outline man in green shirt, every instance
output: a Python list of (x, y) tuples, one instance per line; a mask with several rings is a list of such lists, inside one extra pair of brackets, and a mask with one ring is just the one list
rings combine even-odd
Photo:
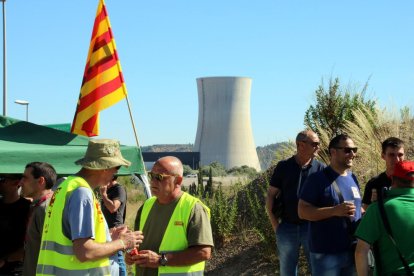
[[(414, 221), (413, 217), (414, 211), (414, 161), (401, 161), (396, 164), (394, 170), (392, 180), (392, 189), (386, 192), (384, 203), (384, 208), (390, 224), (392, 233), (397, 246), (411, 268), (412, 271), (414, 267), (414, 241), (413, 237), (414, 229)], [(368, 264), (367, 253), (372, 245), (378, 246), (379, 252), (379, 261), (377, 258), (375, 263), (381, 265), (381, 275), (394, 275), (405, 274), (404, 267), (395, 247), (389, 237), (383, 223), (378, 206), (378, 201), (370, 205), (355, 234), (358, 240), (355, 256), (357, 271), (359, 276), (363, 276), (368, 275)], [(378, 276), (378, 267), (375, 267), (376, 273)]]
[(181, 187), (183, 176), (183, 169), (181, 161), (175, 157), (168, 156), (159, 159), (148, 174), (150, 178), (151, 190), (153, 197), (147, 200), (138, 211), (135, 223), (135, 229), (140, 229), (144, 235), (143, 243), (139, 246), (139, 254), (134, 256), (126, 253), (126, 264), (136, 264), (136, 275), (155, 275), (173, 274), (186, 275), (203, 275), (205, 261), (210, 259), (213, 242), (211, 226), (209, 216), (209, 209), (201, 201), (185, 192), (181, 191)]

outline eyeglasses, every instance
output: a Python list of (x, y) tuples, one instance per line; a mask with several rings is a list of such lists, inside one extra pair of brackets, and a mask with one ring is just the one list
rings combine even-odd
[(357, 152), (358, 148), (356, 147), (335, 147), (335, 149), (341, 149), (343, 150), (345, 154), (350, 154), (352, 151), (355, 155)]
[(151, 172), (148, 172), (148, 175), (150, 179), (154, 179), (160, 181), (161, 181), (165, 178), (171, 176), (175, 177), (179, 175), (171, 174), (159, 174)]
[(319, 146), (320, 146), (320, 142), (318, 141), (319, 142), (309, 141), (303, 141), (303, 142), (308, 144), (315, 148)]

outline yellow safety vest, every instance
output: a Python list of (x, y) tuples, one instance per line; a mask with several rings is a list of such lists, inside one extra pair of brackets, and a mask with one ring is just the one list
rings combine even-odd
[[(194, 206), (197, 202), (203, 206), (207, 212), (210, 218), (210, 211), (208, 207), (203, 204), (200, 200), (184, 192), (176, 206), (168, 224), (158, 251), (164, 253), (184, 250), (188, 248), (187, 233), (187, 228), (191, 212)], [(205, 266), (205, 261), (187, 266), (158, 266), (158, 275), (172, 275), (176, 276), (185, 275), (203, 275)], [(141, 215), (140, 222), (140, 230), (144, 229), (145, 222), (152, 207), (156, 200), (156, 197), (152, 197), (144, 203)]]
[(52, 197), (46, 211), (41, 244), (36, 273), (36, 275), (57, 275), (61, 276), (92, 275), (110, 275), (110, 267), (109, 258), (105, 258), (93, 261), (80, 262), (75, 255), (73, 249), (73, 242), (63, 234), (62, 223), (63, 210), (64, 210), (66, 201), (68, 200), (74, 190), (80, 187), (84, 187), (90, 189), (93, 195), (95, 227), (95, 242), (100, 243), (106, 243), (106, 223), (98, 202), (92, 190), (88, 184), (83, 178), (71, 176), (59, 186)]

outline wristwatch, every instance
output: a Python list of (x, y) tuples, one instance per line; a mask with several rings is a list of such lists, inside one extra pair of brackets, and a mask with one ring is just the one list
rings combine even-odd
[(161, 253), (161, 256), (159, 260), (159, 264), (162, 266), (166, 266), (168, 261), (167, 257), (166, 259), (166, 255), (165, 253)]

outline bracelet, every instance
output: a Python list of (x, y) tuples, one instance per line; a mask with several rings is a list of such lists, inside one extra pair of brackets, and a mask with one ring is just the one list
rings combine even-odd
[(118, 240), (120, 241), (123, 248), (123, 252), (124, 251), (126, 250), (126, 246), (123, 240), (121, 239)]

